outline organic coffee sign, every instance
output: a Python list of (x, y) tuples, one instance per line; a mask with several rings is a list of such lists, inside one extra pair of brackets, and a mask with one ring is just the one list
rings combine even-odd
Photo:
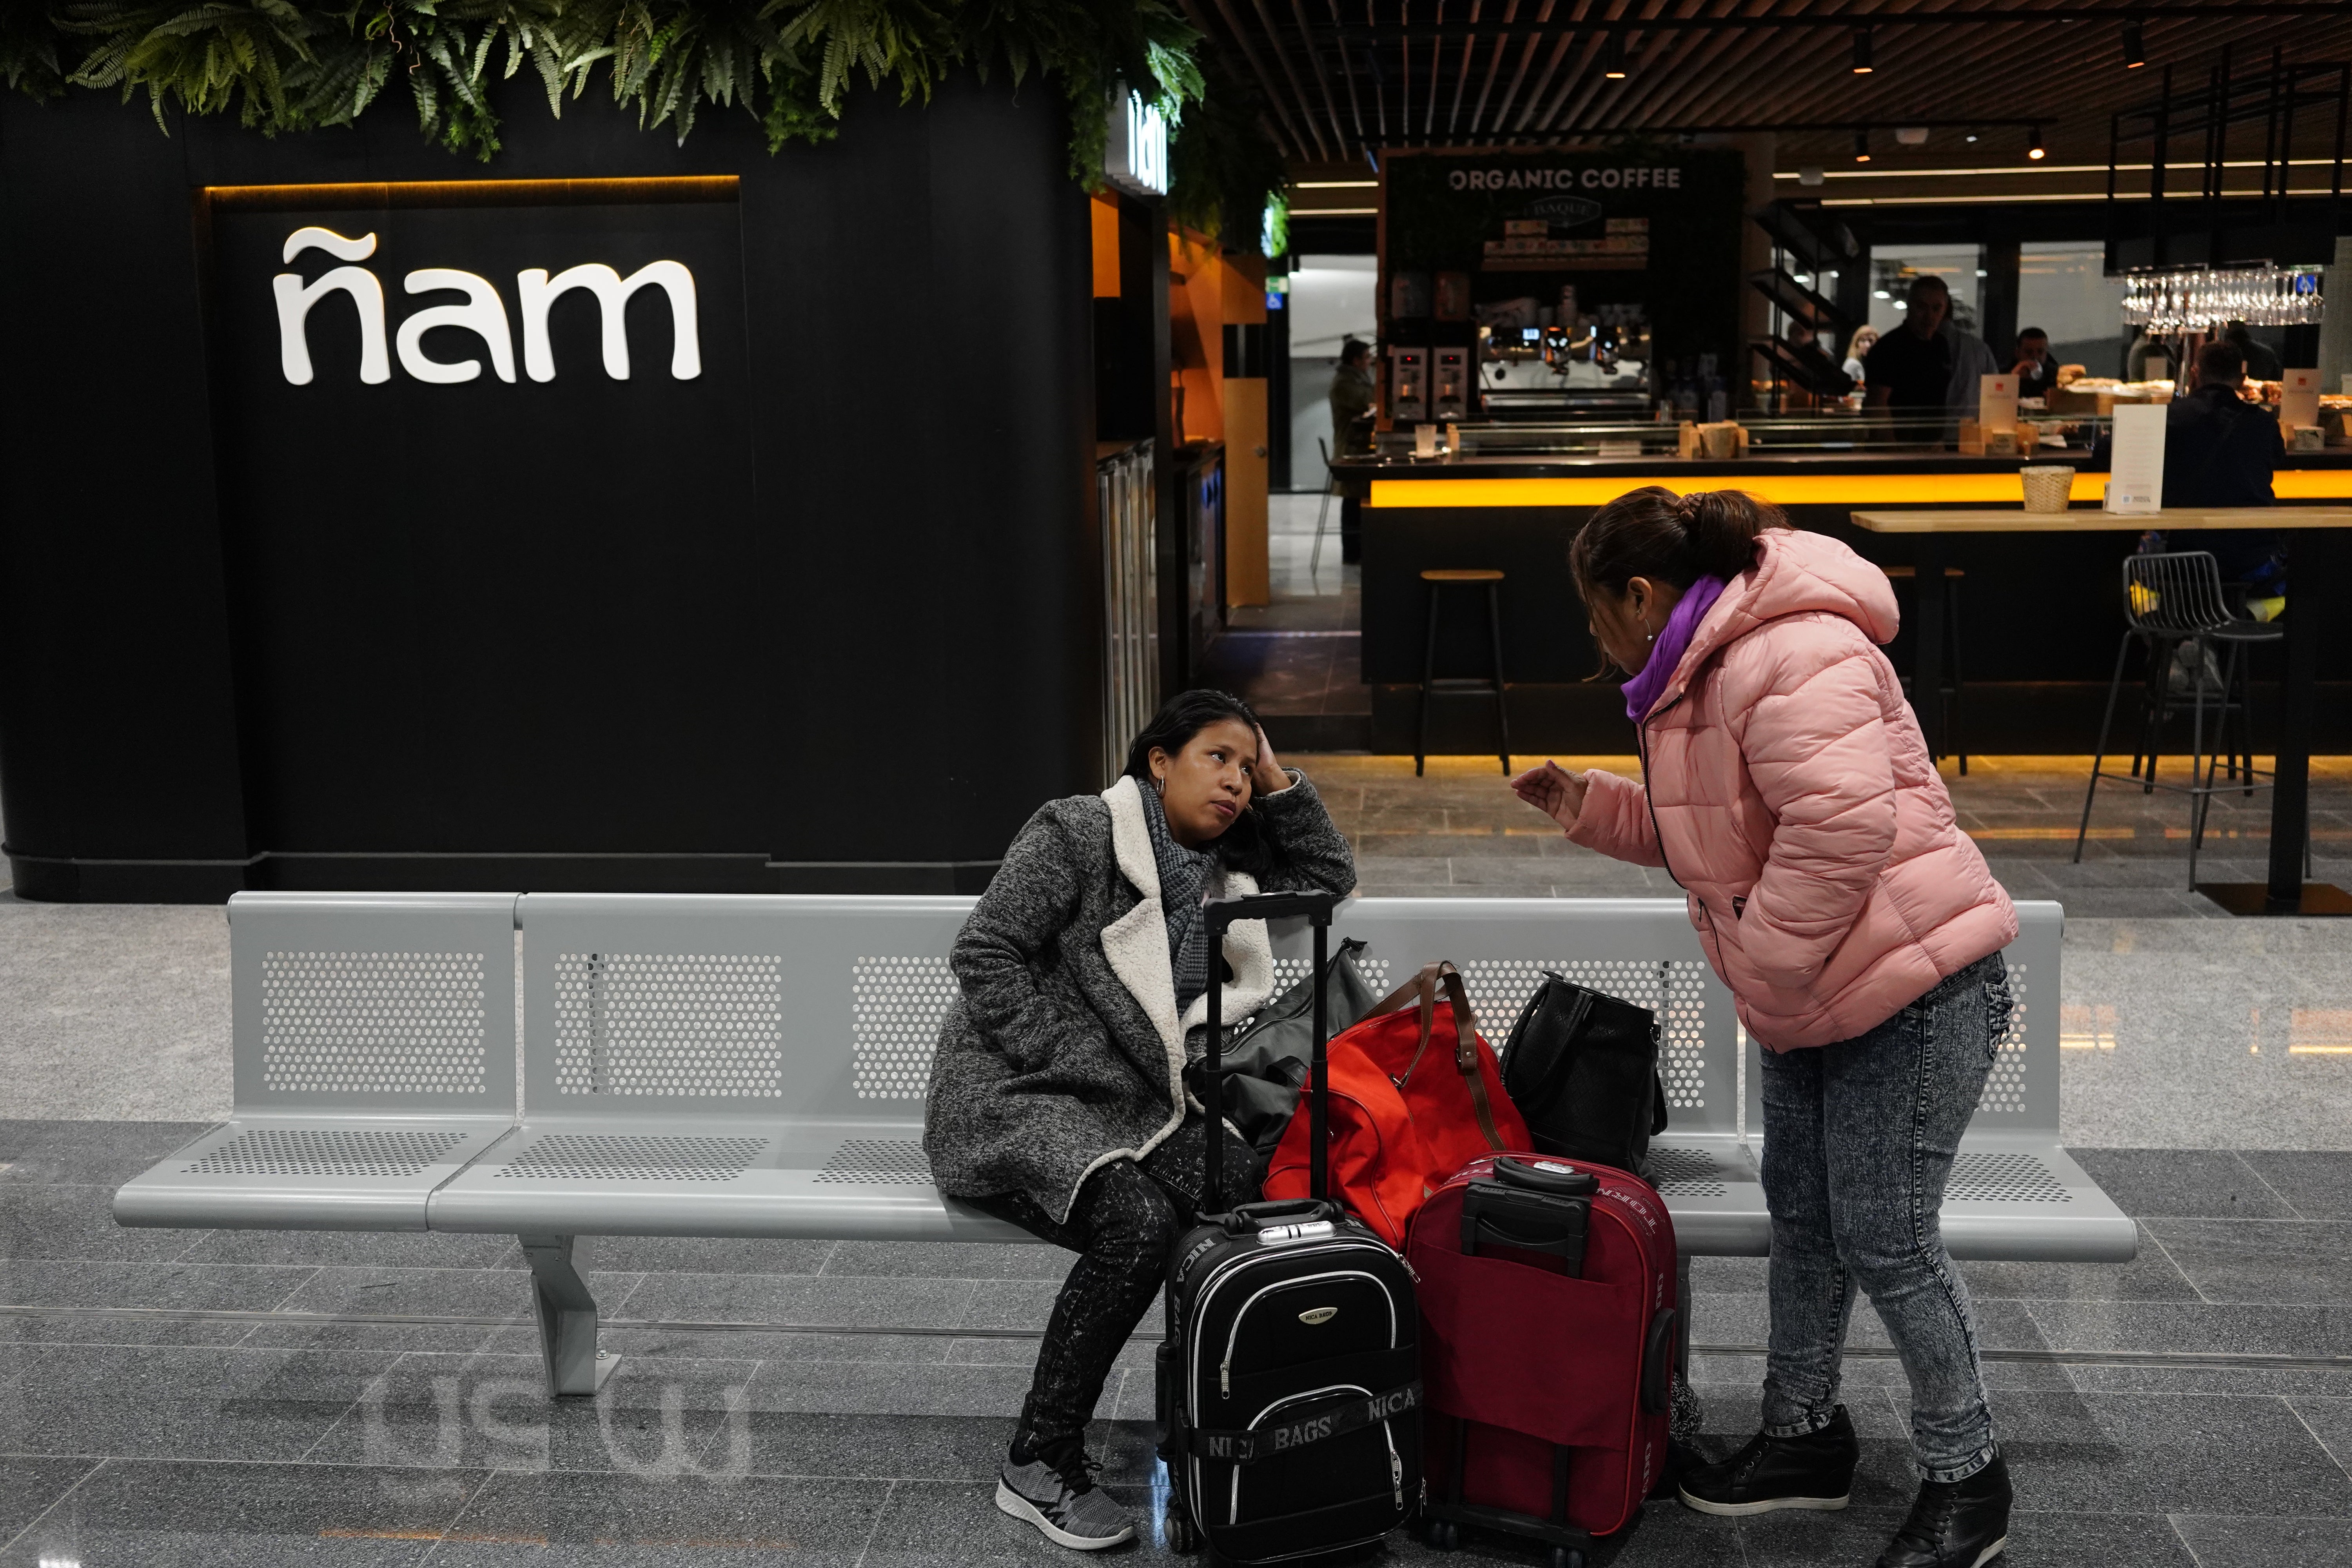
[(1383, 272), (1391, 278), (1454, 274), (1468, 278), (1472, 310), (1524, 297), (1549, 301), (1572, 289), (1586, 310), (1603, 303), (1649, 321), (1664, 353), (1730, 353), (1737, 338), (1744, 167), (1740, 153), (1722, 149), (1652, 148), (1633, 151), (1389, 154), (1384, 170)]

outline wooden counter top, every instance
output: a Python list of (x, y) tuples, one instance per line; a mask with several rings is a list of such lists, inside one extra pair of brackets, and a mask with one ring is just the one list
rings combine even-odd
[(2126, 515), (2086, 510), (2043, 513), (2009, 510), (1933, 510), (1852, 512), (1854, 526), (1877, 533), (2096, 532), (2192, 530), (2285, 530), (2352, 528), (2352, 509), (2326, 507), (2273, 507), (2221, 509), (2167, 509), (2157, 512)]

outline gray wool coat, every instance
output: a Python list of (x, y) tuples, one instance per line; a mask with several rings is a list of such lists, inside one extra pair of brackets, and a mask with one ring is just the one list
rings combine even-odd
[[(1099, 796), (1074, 796), (1045, 804), (1022, 830), (954, 943), (950, 961), (961, 994), (945, 1014), (932, 1062), (924, 1143), (939, 1188), (959, 1197), (1025, 1192), (1048, 1213), (1064, 1219), (1087, 1175), (1112, 1161), (1139, 1159), (1178, 1129), (1193, 1100), (1181, 1082), (1186, 1061), (1205, 1049), (1205, 995), (1179, 1018), (1157, 871), (1143, 813), (1160, 806), (1125, 776)], [(1234, 868), (1224, 871), (1225, 893), (1321, 889), (1344, 895), (1355, 886), (1353, 856), (1308, 781), (1295, 773), (1291, 787), (1255, 801), (1275, 862), (1263, 883)], [(1223, 1019), (1241, 1020), (1273, 995), (1275, 967), (1264, 921), (1240, 921), (1227, 930), (1223, 954), (1231, 975), (1221, 994)]]

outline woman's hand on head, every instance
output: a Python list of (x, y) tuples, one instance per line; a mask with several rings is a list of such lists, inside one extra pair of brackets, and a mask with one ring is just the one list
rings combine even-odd
[(1511, 779), (1511, 787), (1518, 797), (1557, 821), (1565, 829), (1573, 829), (1580, 816), (1589, 787), (1584, 774), (1569, 773), (1552, 760)]
[(1264, 797), (1290, 787), (1291, 780), (1287, 772), (1279, 763), (1261, 724), (1256, 729), (1257, 752), (1251, 776), (1253, 796)]

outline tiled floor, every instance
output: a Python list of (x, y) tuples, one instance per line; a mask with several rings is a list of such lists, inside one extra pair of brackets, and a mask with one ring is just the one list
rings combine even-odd
[[(1050, 1562), (1060, 1553), (989, 1506), (990, 1481), (1064, 1258), (1045, 1247), (583, 1239), (584, 1262), (624, 1361), (601, 1399), (552, 1405), (543, 1399), (520, 1260), (506, 1238), (119, 1231), (104, 1216), (110, 1187), (199, 1130), (199, 1124), (10, 1121), (0, 1137), (0, 1568), (303, 1564), (716, 1564), (791, 1560), (863, 1566)], [(2083, 1162), (2142, 1226), (2142, 1258), (2128, 1268), (1964, 1264), (1979, 1305), (2000, 1426), (2021, 1488), (2013, 1564), (2342, 1564), (2352, 1510), (2352, 1154), (2084, 1150)], [(1865, 1446), (1853, 1512), (1733, 1524), (1657, 1505), (1602, 1558), (1624, 1564), (1868, 1563), (1909, 1496), (1903, 1377), (1874, 1318), (1858, 1314), (1846, 1396)], [(1696, 1375), (1718, 1443), (1751, 1428), (1765, 1316), (1759, 1260), (1700, 1260), (1696, 1268)], [(1157, 1507), (1145, 1342), (1138, 1342), (1097, 1409), (1105, 1481), (1140, 1510)], [(1465, 1562), (1532, 1560), (1500, 1543), (1476, 1542)], [(1435, 1555), (1399, 1537), (1381, 1561), (1426, 1563)], [(102, 1309), (140, 1305), (215, 1314), (139, 1317)], [(1155, 1542), (1121, 1555), (1166, 1556)]]
[[(121, 1230), (107, 1215), (110, 1191), (227, 1110), (227, 942), (220, 910), (29, 905), (0, 894), (0, 1568), (533, 1563), (623, 1568), (796, 1561), (856, 1567), (1068, 1561), (990, 1507), (991, 1480), (1066, 1257), (1043, 1247), (587, 1238), (580, 1251), (623, 1363), (603, 1398), (552, 1406), (543, 1399), (525, 1272), (510, 1237)], [(2352, 921), (2230, 921), (2188, 891), (2176, 814), (2122, 794), (2102, 806), (2084, 866), (2069, 864), (2080, 767), (1983, 759), (1953, 789), (1963, 820), (2020, 896), (2063, 898), (2071, 913), (2061, 1009), (2066, 1142), (2141, 1227), (2140, 1258), (2126, 1267), (1969, 1263), (2001, 1433), (2021, 1488), (2011, 1564), (2352, 1565)], [(1407, 760), (1307, 755), (1376, 894), (1672, 894), (1664, 875), (1586, 856), (1507, 794), (1496, 764), (1443, 758), (1417, 780)], [(1604, 1563), (1674, 1565), (1869, 1563), (1908, 1497), (1903, 1375), (1874, 1316), (1858, 1313), (1846, 1390), (1865, 1445), (1854, 1510), (1727, 1523), (1658, 1505), (1601, 1554)], [(1766, 1317), (1760, 1261), (1696, 1264), (1694, 1373), (1718, 1446), (1752, 1428)], [(1097, 1411), (1106, 1485), (1146, 1514), (1158, 1508), (1146, 1343), (1138, 1342)], [(2352, 883), (2352, 764), (2330, 763), (2315, 798), (2324, 874)], [(2259, 875), (2261, 813), (2223, 807), (2218, 875)], [(1475, 1541), (1460, 1563), (1539, 1561), (1505, 1543)], [(1376, 1562), (1432, 1563), (1437, 1555), (1399, 1536)], [(1117, 1555), (1167, 1557), (1155, 1539)]]

